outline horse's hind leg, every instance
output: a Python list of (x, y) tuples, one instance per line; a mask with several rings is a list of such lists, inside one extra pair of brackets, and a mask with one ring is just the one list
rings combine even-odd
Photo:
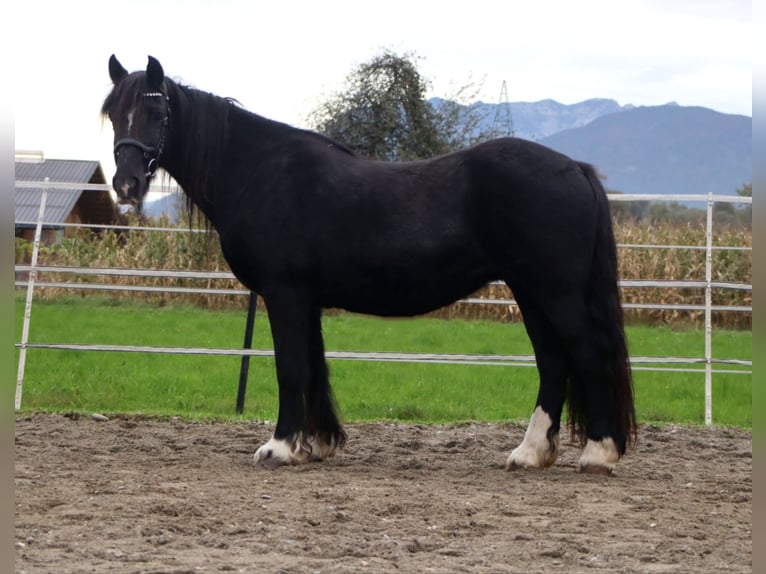
[(523, 293), (514, 291), (514, 295), (521, 308), (526, 329), (534, 348), (540, 380), (540, 385), (536, 405), (522, 443), (509, 455), (506, 464), (506, 470), (515, 470), (523, 468), (544, 468), (553, 464), (559, 453), (559, 441), (560, 419), (566, 395), (566, 382), (567, 370), (565, 352), (557, 335), (542, 309), (537, 306), (533, 298), (526, 298)]
[(577, 466), (579, 472), (610, 474), (625, 449), (626, 438), (618, 429), (619, 404), (615, 399), (614, 394), (618, 381), (620, 362), (619, 358), (615, 358), (613, 334), (598, 327), (588, 310), (582, 296), (572, 296), (553, 299), (546, 307), (549, 319), (558, 333), (566, 350), (569, 369), (568, 409), (571, 427), (585, 445)]
[(304, 397), (305, 390), (310, 377), (310, 347), (312, 323), (310, 317), (315, 311), (309, 297), (300, 290), (285, 290), (273, 295), (263, 295), (267, 307), (274, 345), (279, 393), (279, 409), (277, 423), (273, 437), (256, 451), (255, 460), (269, 466), (306, 463), (310, 458), (312, 453), (309, 439)]
[(317, 308), (311, 316), (310, 343), (309, 353), (310, 371), (309, 383), (305, 391), (305, 401), (307, 412), (308, 433), (312, 460), (322, 460), (334, 456), (337, 450), (344, 446), (346, 439), (346, 435), (338, 419), (336, 412), (336, 405), (329, 381), (329, 373), (325, 357), (325, 352), (321, 328), (321, 311)]

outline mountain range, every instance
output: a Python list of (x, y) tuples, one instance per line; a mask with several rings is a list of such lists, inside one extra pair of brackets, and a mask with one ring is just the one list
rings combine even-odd
[(482, 119), (478, 129), (504, 132), (509, 126), (515, 136), (536, 141), (571, 157), (595, 165), (609, 190), (638, 194), (735, 194), (736, 190), (752, 180), (752, 117), (726, 114), (702, 107), (684, 107), (672, 102), (661, 106), (621, 106), (616, 101), (607, 99), (592, 99), (567, 106), (549, 99), (532, 103), (488, 104), (480, 102), (471, 106)]
[[(533, 140), (578, 160), (593, 164), (604, 178), (604, 183), (608, 190), (634, 194), (708, 194), (735, 195), (737, 189), (752, 181), (752, 117), (722, 113), (707, 108), (680, 106), (674, 103), (658, 106), (643, 106), (621, 105), (611, 99), (591, 99), (568, 105), (548, 99), (541, 101), (491, 104), (477, 101), (470, 106), (482, 119), (479, 128)], [(164, 198), (145, 204), (146, 215), (158, 215), (164, 212), (173, 217), (174, 206), (179, 203), (173, 198)], [(441, 100), (431, 99), (432, 104), (438, 105)]]
[[(632, 105), (621, 106), (616, 100), (595, 98), (569, 105), (550, 99), (533, 102), (519, 102), (494, 104), (478, 101), (461, 108), (469, 108), (479, 121), (473, 134), (494, 132), (499, 135), (510, 135), (536, 141), (567, 129), (582, 127), (601, 116), (631, 109)], [(428, 101), (437, 108), (446, 101), (441, 98), (432, 98)]]
[(713, 194), (734, 195), (737, 189), (752, 181), (752, 121), (750, 117), (720, 113), (706, 108), (666, 105), (650, 107), (639, 107), (602, 116), (581, 127), (564, 130), (544, 138), (539, 142), (571, 157), (592, 163), (605, 178), (604, 184), (609, 190), (639, 194)]

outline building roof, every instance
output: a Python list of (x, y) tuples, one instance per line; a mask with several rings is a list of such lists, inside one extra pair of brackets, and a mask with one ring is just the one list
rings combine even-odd
[[(116, 213), (115, 205), (109, 193), (105, 191), (68, 190), (51, 188), (48, 192), (44, 217), (45, 227), (55, 227), (66, 220), (79, 200), (85, 214), (84, 223), (114, 223)], [(44, 181), (46, 177), (52, 182), (106, 184), (103, 171), (98, 161), (45, 159), (40, 161), (15, 161), (15, 179), (19, 181)], [(15, 188), (15, 219), (17, 227), (28, 227), (37, 223), (42, 193), (41, 188)]]

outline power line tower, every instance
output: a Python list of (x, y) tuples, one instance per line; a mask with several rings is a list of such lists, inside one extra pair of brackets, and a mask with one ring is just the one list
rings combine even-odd
[(502, 83), (499, 102), (496, 108), (492, 126), (492, 132), (495, 137), (511, 137), (515, 134), (510, 104), (508, 98), (507, 84), (504, 79)]

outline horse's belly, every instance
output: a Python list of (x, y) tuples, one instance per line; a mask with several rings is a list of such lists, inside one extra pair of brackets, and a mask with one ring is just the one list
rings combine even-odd
[(380, 273), (372, 273), (357, 277), (348, 277), (344, 284), (335, 283), (324, 288), (321, 303), (323, 307), (341, 308), (353, 312), (392, 317), (402, 317), (419, 315), (430, 312), (450, 304), (474, 292), (494, 278), (487, 271), (460, 274), (462, 276), (421, 275), (415, 277), (405, 274), (398, 275), (394, 272)]

